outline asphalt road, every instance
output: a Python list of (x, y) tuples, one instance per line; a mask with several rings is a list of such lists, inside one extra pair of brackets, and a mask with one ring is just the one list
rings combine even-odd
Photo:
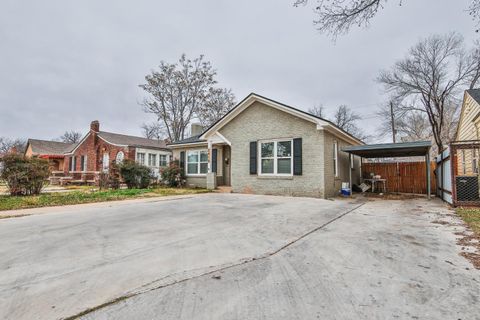
[[(359, 205), (355, 202), (299, 198), (229, 194), (206, 194), (180, 198), (134, 201), (29, 210), (25, 211), (34, 215), (0, 220), (0, 319), (59, 319), (77, 315), (110, 301), (132, 295), (139, 297), (145, 292), (160, 293), (154, 289), (160, 286), (191, 278), (201, 280), (201, 275), (226, 267), (265, 257), (309, 232)], [(176, 311), (155, 317), (159, 319), (177, 319)], [(98, 317), (121, 318), (105, 308), (106, 314), (98, 314)], [(125, 319), (150, 318), (145, 313), (138, 316), (125, 315)], [(235, 301), (227, 301), (222, 298), (222, 304), (234, 305)], [(205, 318), (211, 319), (209, 309), (204, 309)], [(189, 314), (185, 319), (196, 319)], [(157, 306), (152, 305), (150, 310), (156, 310)], [(184, 303), (192, 303), (188, 297)], [(226, 290), (224, 298), (230, 295)], [(255, 277), (248, 281), (257, 281)]]

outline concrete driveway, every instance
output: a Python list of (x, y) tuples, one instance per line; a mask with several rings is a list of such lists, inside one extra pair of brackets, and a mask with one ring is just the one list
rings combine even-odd
[(458, 252), (453, 231), (463, 226), (432, 223), (443, 217), (451, 217), (451, 213), (440, 202), (419, 200), (358, 202), (343, 200), (332, 201), (315, 199), (227, 194), (205, 194), (182, 199), (83, 206), (57, 209), (55, 213), (0, 220), (0, 318), (19, 319), (86, 318), (92, 319), (400, 319), (479, 319), (480, 274)]

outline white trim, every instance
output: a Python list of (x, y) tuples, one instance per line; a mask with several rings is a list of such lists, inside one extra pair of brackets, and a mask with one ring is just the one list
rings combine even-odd
[[(258, 164), (257, 173), (258, 171), (258, 176), (265, 177), (289, 177), (293, 176), (293, 138), (279, 138), (277, 139), (271, 139), (259, 140), (257, 144), (257, 158), (259, 159)], [(277, 148), (278, 142), (290, 142), (291, 153), (289, 157), (278, 157), (277, 152), (278, 152)], [(274, 143), (273, 153), (273, 157), (268, 157), (262, 158), (261, 153), (261, 145), (266, 143)], [(278, 159), (290, 159), (290, 173), (278, 173)], [(262, 173), (262, 159), (273, 159), (273, 173)]]
[[(208, 172), (209, 161), (208, 160), (208, 149), (198, 149), (194, 150), (185, 150), (185, 175), (188, 177), (200, 177), (205, 176)], [(198, 161), (196, 162), (197, 166), (197, 173), (188, 173), (188, 165), (189, 163), (188, 158), (188, 154), (190, 153), (197, 153), (198, 157)], [(202, 163), (207, 163), (207, 172), (205, 173), (200, 173)], [(201, 161), (201, 153), (206, 151), (207, 155), (207, 161)]]
[(335, 178), (339, 177), (338, 155), (338, 141), (334, 140), (333, 145), (334, 150), (333, 154), (334, 164), (334, 176)]
[(176, 144), (168, 145), (168, 147), (173, 148), (181, 148), (191, 146), (207, 146), (207, 141), (204, 141), (200, 142), (188, 143)]
[(84, 141), (90, 136), (91, 132), (90, 130), (82, 139), (82, 140), (79, 141), (73, 150), (64, 154), (65, 155), (73, 155), (80, 145), (83, 144)]
[(207, 139), (215, 134), (219, 134), (218, 131), (239, 114), (255, 102), (259, 102), (266, 105), (287, 113), (313, 123), (316, 124), (317, 130), (327, 130), (336, 136), (346, 141), (355, 145), (363, 145), (363, 142), (345, 132), (335, 126), (329, 122), (305, 113), (299, 110), (293, 109), (276, 102), (267, 99), (252, 93), (240, 104), (238, 105), (231, 111), (214, 125), (202, 134), (199, 138), (202, 139)]
[(200, 136), (200, 139), (206, 139), (212, 135), (224, 126), (234, 118), (240, 113), (250, 106), (255, 102), (259, 102), (266, 105), (285, 112), (316, 124), (324, 125), (328, 125), (328, 122), (309, 115), (297, 110), (289, 108), (285, 106), (266, 99), (255, 94), (250, 94), (242, 103), (238, 105), (229, 113), (225, 116), (219, 121)]
[(97, 136), (104, 141), (111, 145), (119, 147), (128, 147), (128, 145), (116, 144), (110, 142), (104, 138), (102, 138), (97, 132)]

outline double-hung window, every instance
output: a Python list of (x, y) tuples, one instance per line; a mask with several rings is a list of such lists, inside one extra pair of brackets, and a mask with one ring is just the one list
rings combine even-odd
[(87, 172), (87, 157), (86, 155), (82, 155), (81, 158), (81, 171), (85, 172), (86, 170)]
[(337, 177), (339, 176), (338, 167), (338, 145), (337, 141), (334, 141), (333, 146), (333, 163), (334, 169), (333, 167), (334, 172), (334, 176)]
[(260, 175), (292, 175), (293, 168), (292, 153), (292, 140), (276, 140), (274, 141), (265, 141), (260, 143), (260, 148), (259, 152), (260, 156)]
[(206, 174), (208, 170), (208, 151), (206, 150), (195, 150), (193, 151), (188, 151), (187, 156), (187, 174), (190, 175)]
[(167, 166), (167, 155), (160, 154), (159, 157), (159, 165), (160, 167), (164, 167)]
[(145, 163), (145, 153), (137, 153), (137, 163), (141, 164), (142, 165), (146, 164)]
[(148, 157), (148, 166), (152, 167), (156, 167), (157, 162), (156, 159), (156, 154), (149, 154)]

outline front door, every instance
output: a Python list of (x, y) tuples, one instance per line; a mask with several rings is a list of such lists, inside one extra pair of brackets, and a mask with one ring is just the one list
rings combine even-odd
[(223, 148), (223, 165), (224, 185), (227, 186), (231, 186), (231, 151), (230, 146), (226, 145)]

